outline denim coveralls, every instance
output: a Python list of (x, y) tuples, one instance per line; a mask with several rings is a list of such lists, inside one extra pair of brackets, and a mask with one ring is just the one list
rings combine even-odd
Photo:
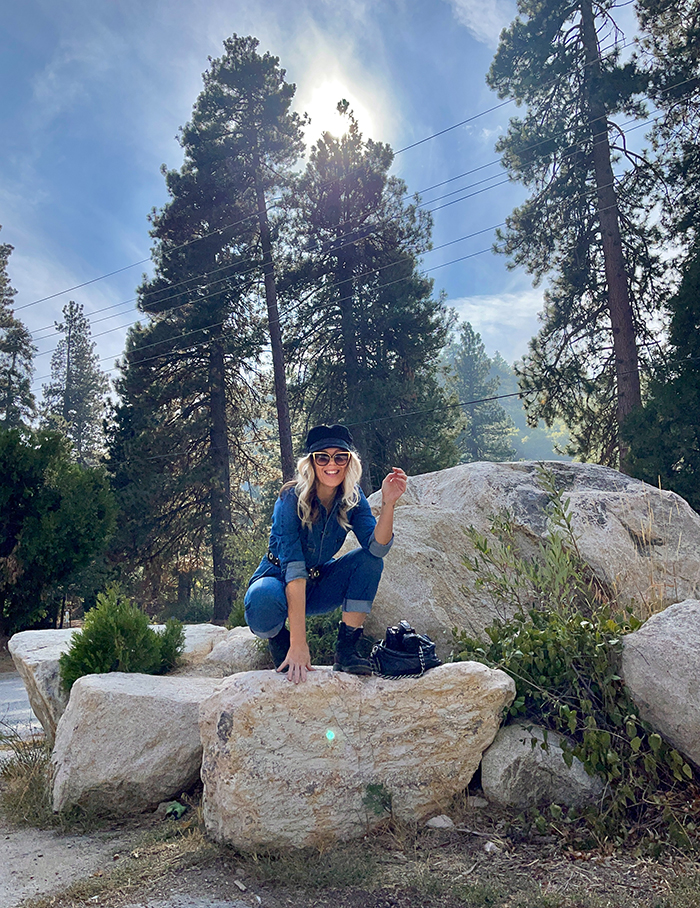
[[(345, 540), (347, 532), (336, 519), (341, 497), (336, 497), (329, 514), (319, 502), (319, 517), (310, 529), (303, 526), (297, 512), (297, 491), (292, 488), (282, 494), (275, 504), (268, 551), (274, 561), (265, 556), (252, 577), (245, 598), (245, 617), (250, 628), (258, 637), (267, 638), (277, 635), (287, 617), (286, 584), (295, 579), (306, 578), (306, 614), (322, 614), (342, 606), (343, 611), (370, 612), (383, 568), (383, 558), (393, 543), (379, 544), (374, 537), (375, 520), (364, 493), (358, 487), (359, 503), (347, 513), (348, 520), (361, 547), (335, 559), (335, 555)], [(320, 568), (320, 575), (315, 579), (313, 568)]]

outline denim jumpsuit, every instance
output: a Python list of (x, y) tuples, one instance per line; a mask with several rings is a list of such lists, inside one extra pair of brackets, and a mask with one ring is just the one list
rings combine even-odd
[(359, 503), (348, 511), (347, 518), (361, 547), (338, 558), (334, 557), (344, 542), (348, 532), (338, 522), (337, 516), (341, 498), (336, 497), (329, 514), (319, 502), (319, 516), (311, 528), (303, 527), (297, 512), (297, 493), (293, 488), (282, 493), (275, 505), (269, 544), (269, 555), (264, 557), (250, 581), (245, 598), (245, 615), (249, 628), (260, 638), (274, 637), (282, 628), (287, 617), (286, 584), (296, 579), (306, 579), (306, 614), (322, 614), (341, 607), (343, 611), (370, 613), (383, 568), (383, 558), (393, 543), (379, 544), (374, 537), (375, 519), (364, 494), (358, 486)]

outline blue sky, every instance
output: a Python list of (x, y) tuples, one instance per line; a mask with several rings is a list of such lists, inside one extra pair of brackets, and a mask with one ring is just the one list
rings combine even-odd
[[(178, 167), (183, 157), (175, 138), (179, 127), (188, 120), (209, 56), (219, 56), (223, 40), (233, 33), (258, 36), (261, 50), (276, 54), (297, 88), (296, 108), (312, 115), (307, 141), (340, 125), (333, 110), (341, 96), (349, 99), (365, 135), (389, 143), (397, 150), (500, 104), (484, 82), (500, 30), (516, 13), (512, 0), (352, 0), (348, 2), (261, 0), (68, 0), (5, 2), (0, 40), (1, 111), (0, 146), (0, 240), (15, 246), (8, 271), (17, 293), (16, 312), (34, 333), (41, 353), (36, 362), (36, 387), (47, 377), (56, 336), (50, 327), (70, 297), (85, 305), (106, 371), (122, 350), (127, 325), (136, 318), (133, 293), (146, 264), (34, 305), (34, 301), (145, 259), (149, 253), (147, 214), (166, 200), (160, 166)], [(434, 244), (440, 245), (499, 223), (524, 197), (523, 188), (506, 182), (493, 150), (494, 141), (517, 109), (509, 104), (397, 155), (394, 170), (414, 193), (483, 165), (493, 165), (422, 196), (431, 208), (478, 190), (479, 194), (435, 211)], [(510, 361), (523, 354), (536, 326), (542, 291), (533, 289), (526, 273), (508, 271), (504, 259), (489, 252), (449, 265), (452, 260), (490, 248), (492, 231), (426, 255), (424, 264), (453, 307), (481, 333), (490, 354), (497, 349)], [(462, 188), (464, 192), (430, 204), (437, 196)], [(469, 189), (478, 179), (490, 181)]]

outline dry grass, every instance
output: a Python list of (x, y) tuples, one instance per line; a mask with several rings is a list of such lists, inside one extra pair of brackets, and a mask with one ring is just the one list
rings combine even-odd
[(0, 721), (0, 747), (4, 753), (0, 771), (0, 801), (7, 817), (13, 824), (46, 827), (56, 825), (51, 804), (51, 776), (50, 751), (42, 735), (25, 739), (10, 725)]

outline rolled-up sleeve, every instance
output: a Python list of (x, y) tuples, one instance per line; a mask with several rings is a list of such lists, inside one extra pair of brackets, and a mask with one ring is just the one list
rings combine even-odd
[(298, 579), (308, 579), (306, 561), (301, 539), (302, 525), (296, 509), (297, 501), (295, 493), (291, 490), (281, 496), (276, 503), (273, 515), (272, 535), (277, 544), (277, 556), (279, 560), (285, 583)]
[(357, 506), (350, 513), (350, 519), (353, 531), (361, 546), (376, 557), (383, 558), (392, 547), (394, 539), (393, 535), (387, 544), (381, 544), (374, 538), (374, 532), (376, 525), (376, 520), (364, 493), (360, 490), (360, 499)]

